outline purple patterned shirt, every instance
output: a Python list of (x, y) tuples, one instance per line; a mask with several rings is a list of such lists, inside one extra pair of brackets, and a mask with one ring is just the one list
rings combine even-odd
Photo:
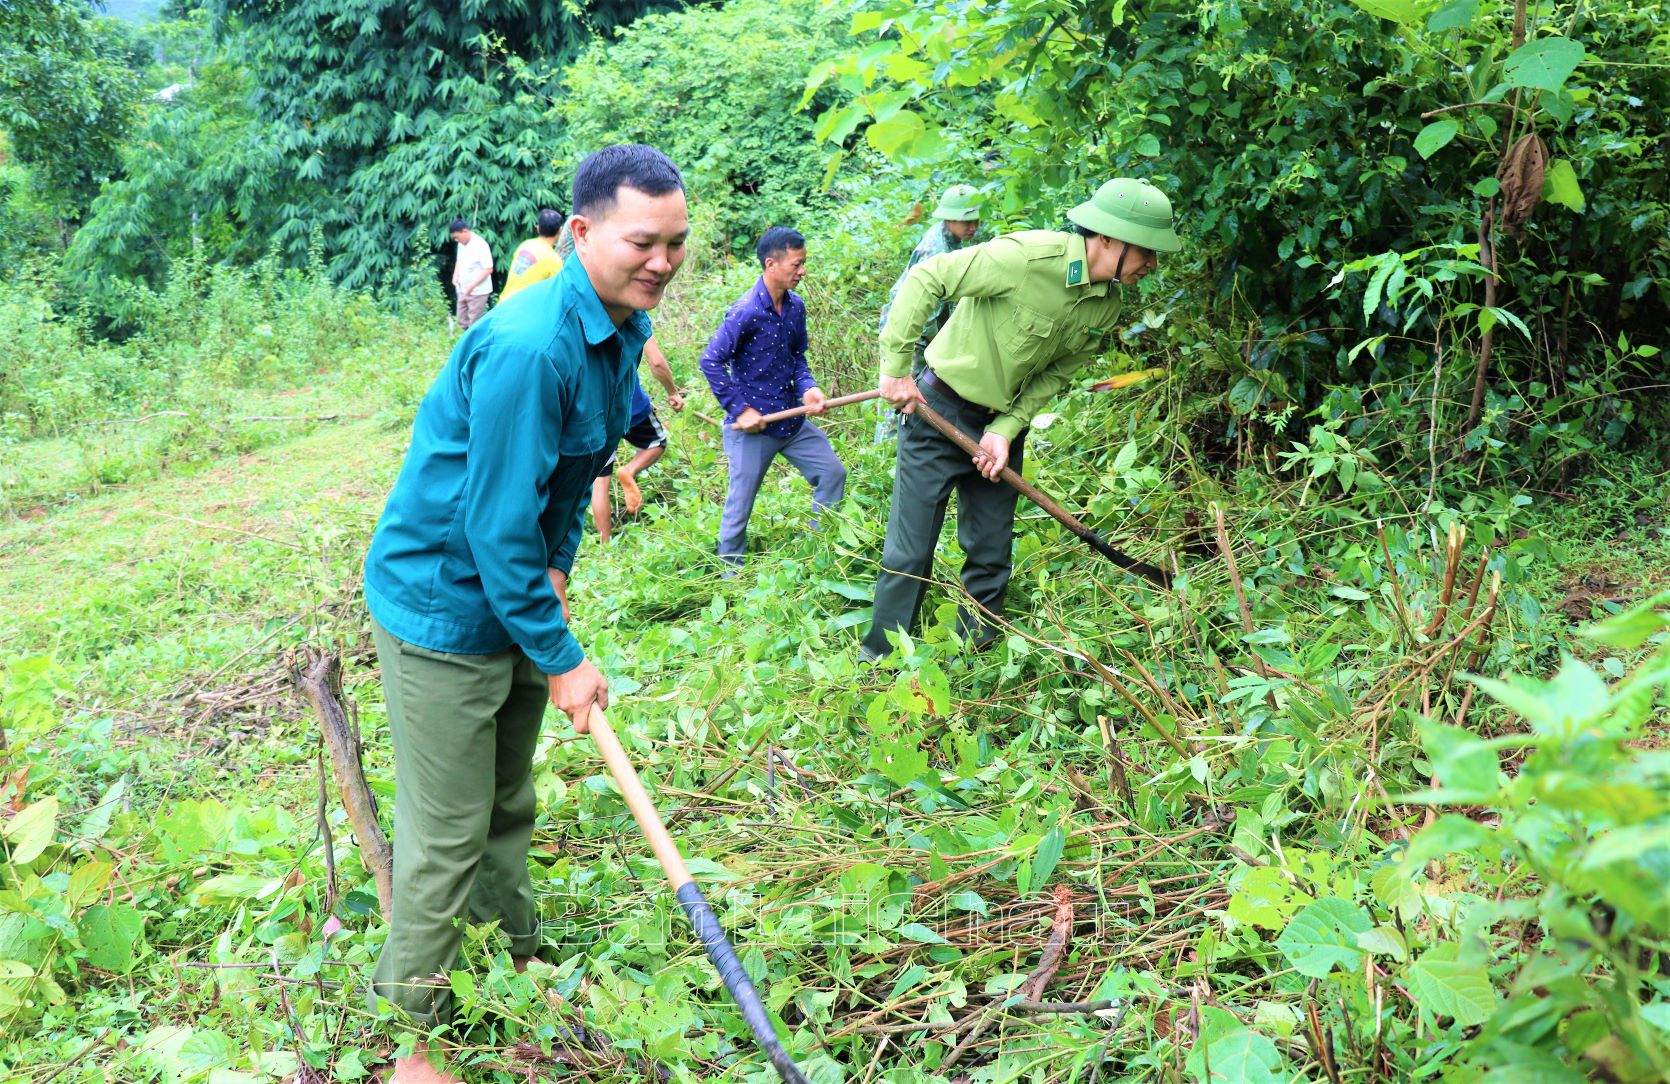
[[(774, 307), (762, 278), (730, 308), (701, 358), (701, 368), (717, 400), (724, 407), (728, 424), (750, 406), (764, 414), (799, 406), (805, 393), (817, 385), (806, 361), (807, 335), (804, 301), (791, 291), (785, 293), (780, 314)], [(778, 439), (796, 434), (805, 420), (803, 416), (770, 423), (763, 432)]]

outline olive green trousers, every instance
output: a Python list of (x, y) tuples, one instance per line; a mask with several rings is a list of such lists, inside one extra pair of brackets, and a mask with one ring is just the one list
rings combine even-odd
[(372, 621), (396, 763), (392, 912), (373, 978), (371, 1000), (386, 999), (409, 1018), (410, 1025), (427, 1030), (450, 1021), (452, 1005), (446, 974), (456, 963), (465, 921), (498, 924), (515, 955), (533, 955), (539, 947), (539, 926), (528, 863), (537, 800), (530, 768), (548, 697), (548, 680), (517, 648), (481, 656), (431, 651), (400, 640)]

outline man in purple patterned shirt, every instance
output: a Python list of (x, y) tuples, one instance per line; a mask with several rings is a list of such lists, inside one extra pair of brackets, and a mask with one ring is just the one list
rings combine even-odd
[(760, 485), (773, 459), (780, 454), (796, 467), (813, 487), (814, 512), (835, 505), (844, 493), (846, 472), (822, 430), (805, 416), (766, 424), (763, 415), (803, 404), (822, 414), (825, 398), (808, 368), (805, 304), (791, 289), (805, 276), (806, 238), (788, 227), (772, 227), (760, 238), (756, 250), (763, 272), (753, 287), (731, 307), (701, 358), (701, 368), (727, 417), (723, 441), (729, 465), (729, 483), (718, 540), (718, 554), (726, 563), (741, 564), (746, 547), (746, 529)]

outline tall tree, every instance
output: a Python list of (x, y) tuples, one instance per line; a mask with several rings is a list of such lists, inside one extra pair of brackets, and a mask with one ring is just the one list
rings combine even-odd
[(0, 5), (0, 124), (8, 130), (18, 159), (34, 165), (50, 192), (62, 218), (76, 221), (105, 178), (115, 173), (120, 142), (134, 119), (139, 89), (138, 75), (125, 59), (126, 40), (106, 26), (86, 0), (8, 0)]
[(653, 5), (651, 0), (598, 0), (581, 4), (494, 0), (220, 0), (220, 14), (237, 25), (256, 84), (255, 109), (297, 186), (293, 197), (269, 209), (272, 236), (292, 257), (302, 255), (315, 229), (322, 233), (332, 274), (345, 286), (362, 287), (405, 279), (414, 262), (432, 258), (454, 216), (466, 217), (498, 249), (527, 227), (540, 206), (562, 204), (552, 167), (559, 131), (548, 116), (542, 92), (593, 31), (633, 19)]

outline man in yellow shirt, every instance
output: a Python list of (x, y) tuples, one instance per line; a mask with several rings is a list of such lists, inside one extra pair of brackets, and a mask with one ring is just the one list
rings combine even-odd
[(536, 236), (522, 242), (515, 252), (507, 280), (500, 297), (501, 304), (525, 287), (556, 275), (563, 268), (563, 260), (555, 251), (555, 239), (565, 223), (565, 215), (553, 209), (542, 209), (537, 216)]

